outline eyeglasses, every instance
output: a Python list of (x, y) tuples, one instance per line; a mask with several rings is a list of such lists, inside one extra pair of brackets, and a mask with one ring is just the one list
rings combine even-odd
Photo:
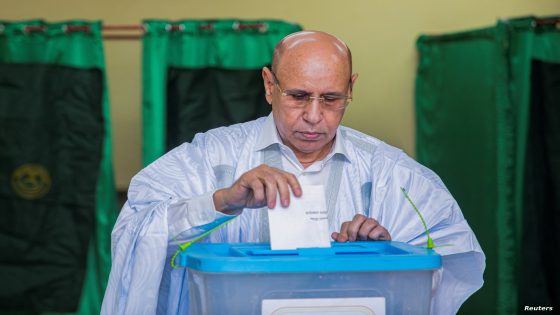
[[(345, 109), (348, 105), (351, 100), (352, 102), (352, 97), (338, 94), (327, 94), (317, 97), (311, 96), (311, 93), (305, 91), (297, 90), (292, 91), (291, 89), (287, 91), (281, 88), (278, 80), (274, 72), (271, 70), (274, 80), (275, 85), (281, 93), (282, 96), (285, 97), (287, 106), (297, 109), (302, 109), (309, 103), (313, 100), (318, 100), (322, 106), (323, 110), (330, 111), (339, 111)], [(349, 82), (348, 90), (351, 88), (351, 82)]]

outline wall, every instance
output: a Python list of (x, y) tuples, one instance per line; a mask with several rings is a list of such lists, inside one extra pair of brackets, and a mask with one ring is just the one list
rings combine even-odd
[[(531, 15), (560, 15), (560, 0), (464, 0), (460, 1), (438, 0), (411, 1), (397, 0), (286, 0), (282, 1), (232, 0), (156, 0), (99, 0), (95, 1), (73, 0), (56, 0), (26, 1), (0, 0), (0, 20), (18, 20), (34, 18), (41, 18), (51, 21), (82, 18), (87, 19), (101, 19), (107, 24), (139, 24), (142, 19), (151, 18), (175, 19), (224, 18), (256, 19), (263, 18), (283, 19), (300, 23), (305, 28), (331, 32), (346, 41), (353, 51), (355, 71), (361, 74), (354, 90), (354, 101), (348, 111), (343, 123), (377, 137), (414, 155), (414, 84), (416, 61), (415, 40), (419, 34), (435, 34), (469, 29), (493, 25), (497, 19)], [(117, 187), (125, 190), (131, 177), (141, 168), (141, 103), (140, 94), (141, 82), (140, 69), (141, 45), (139, 41), (107, 41), (105, 45), (110, 94), (112, 106), (114, 157)]]

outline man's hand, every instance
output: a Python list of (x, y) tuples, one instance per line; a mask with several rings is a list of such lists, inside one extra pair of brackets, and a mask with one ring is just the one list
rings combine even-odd
[(333, 232), (331, 236), (335, 241), (340, 242), (354, 241), (359, 240), (363, 241), (370, 240), (391, 240), (391, 237), (388, 231), (373, 218), (368, 218), (361, 214), (357, 214), (351, 221), (347, 221), (342, 224), (340, 232)]
[(263, 164), (243, 174), (231, 187), (218, 190), (213, 195), (214, 204), (219, 212), (227, 212), (239, 210), (245, 208), (258, 208), (266, 206), (271, 209), (275, 207), (276, 203), (277, 193), (279, 192), (282, 207), (287, 207), (290, 202), (290, 196), (289, 189), (291, 188), (295, 196), (300, 197), (302, 193), (301, 187), (297, 179), (293, 174)]

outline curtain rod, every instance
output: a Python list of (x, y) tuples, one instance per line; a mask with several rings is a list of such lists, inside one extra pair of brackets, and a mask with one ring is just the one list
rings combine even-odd
[[(103, 37), (104, 39), (113, 40), (136, 40), (141, 39), (145, 31), (144, 25), (133, 24), (133, 25), (102, 25)], [(267, 28), (267, 25), (263, 23), (245, 24), (239, 23), (235, 23), (231, 26), (233, 30), (257, 29), (262, 32), (266, 32)], [(91, 28), (87, 25), (65, 25), (63, 29), (66, 32), (88, 32)], [(40, 32), (45, 31), (47, 27), (43, 25), (29, 25), (24, 27), (24, 32)], [(168, 31), (183, 31), (184, 26), (170, 23), (166, 29)], [(199, 26), (199, 30), (212, 30), (214, 26), (212, 22), (207, 24), (203, 24)], [(109, 34), (107, 33), (116, 32), (138, 32), (140, 33), (126, 34), (121, 33), (117, 34)]]
[(538, 19), (538, 18), (534, 21), (536, 25), (554, 25), (558, 28), (560, 28), (560, 18), (548, 18)]
[[(145, 32), (145, 29), (143, 25), (103, 25), (102, 27), (103, 35), (103, 39), (110, 40), (140, 40)], [(133, 31), (140, 32), (140, 34), (106, 34), (107, 32), (111, 32), (114, 31)]]

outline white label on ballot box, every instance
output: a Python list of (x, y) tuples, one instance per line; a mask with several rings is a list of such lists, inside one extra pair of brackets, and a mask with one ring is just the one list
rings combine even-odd
[(271, 247), (272, 250), (292, 249), (314, 247), (330, 247), (330, 234), (328, 228), (328, 214), (325, 197), (324, 186), (320, 185), (302, 185), (302, 196), (299, 198), (295, 197), (290, 188), (290, 205), (286, 208), (282, 207), (278, 196), (275, 208), (268, 211)]
[(262, 315), (352, 315), (385, 315), (385, 298), (381, 297), (369, 297), (365, 298), (329, 298), (307, 299), (267, 299), (262, 301)]

